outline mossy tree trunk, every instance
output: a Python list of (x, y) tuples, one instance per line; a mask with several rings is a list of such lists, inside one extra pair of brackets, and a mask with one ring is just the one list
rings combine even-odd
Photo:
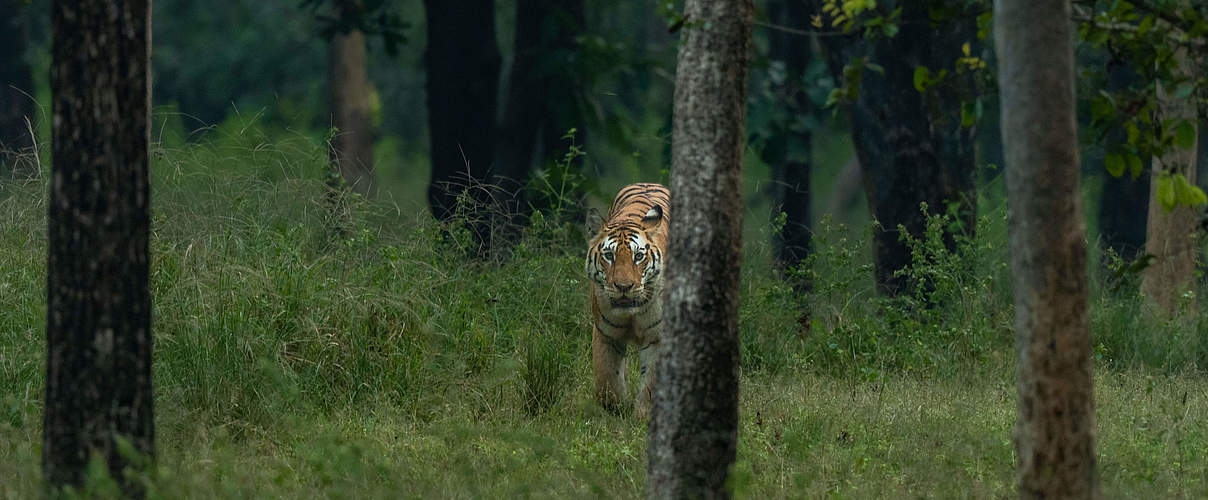
[(34, 175), (35, 162), (26, 157), (32, 150), (34, 138), (29, 134), (34, 115), (34, 102), (30, 96), (34, 93), (31, 70), (25, 62), (26, 30), (22, 22), (23, 17), (19, 15), (22, 4), (21, 0), (0, 0), (0, 62), (0, 117), (0, 176), (27, 177)]
[(1098, 494), (1094, 437), (1095, 426), (1088, 304), (1087, 249), (1080, 187), (1070, 6), (1068, 0), (1041, 2), (1026, 0), (995, 0), (995, 34), (999, 60), (999, 81), (1009, 209), (1008, 223), (1014, 291), (1018, 397), (1015, 443), (1021, 498), (1095, 498)]
[(671, 185), (672, 200), (669, 247), (673, 253), (666, 262), (667, 297), (649, 432), (647, 493), (650, 498), (727, 498), (726, 476), (736, 457), (738, 414), (739, 346), (737, 323), (742, 212), (741, 164), (746, 138), (744, 127), (748, 54), (753, 5), (750, 0), (687, 0), (678, 58), (674, 104)]
[(488, 181), (494, 154), (498, 83), (501, 63), (496, 41), (494, 0), (425, 0), (427, 27), (427, 46), (425, 57), (427, 72), (427, 96), (430, 142), (431, 175), (428, 192), (430, 210), (438, 220), (447, 221), (455, 215), (459, 197), (464, 191), (471, 195), (470, 227), (482, 251), (490, 246), (489, 213), (482, 213), (490, 204), (490, 198), (481, 184)]
[[(331, 141), (330, 155), (333, 166), (348, 187), (364, 195), (371, 195), (375, 190), (373, 160), (373, 132), (370, 117), (370, 98), (371, 88), (368, 78), (366, 62), (366, 45), (364, 33), (358, 29), (352, 29), (346, 32), (333, 34), (329, 42), (329, 87), (332, 125), (337, 129), (337, 134)], [(339, 10), (357, 9), (357, 2), (342, 0), (336, 4)]]
[(152, 378), (151, 298), (149, 288), (149, 206), (150, 0), (58, 0), (52, 6), (53, 59), (51, 68), (53, 164), (49, 205), (47, 286), (47, 358), (43, 453), (44, 478), (53, 486), (79, 484), (91, 454), (97, 453), (129, 495), (141, 495), (137, 482), (124, 480), (124, 470), (145, 468), (147, 462), (122, 451), (119, 441), (127, 439), (136, 453), (148, 458), (154, 454)]

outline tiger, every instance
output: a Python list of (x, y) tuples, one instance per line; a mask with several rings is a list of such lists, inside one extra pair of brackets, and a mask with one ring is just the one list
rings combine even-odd
[(629, 345), (637, 346), (640, 358), (640, 388), (633, 407), (641, 414), (648, 414), (652, 398), (655, 362), (661, 330), (664, 289), (663, 268), (668, 257), (667, 248), (670, 213), (670, 192), (663, 184), (637, 183), (619, 189), (605, 218), (592, 210), (587, 219), (589, 239), (584, 271), (589, 280), (592, 328), (592, 357), (596, 400), (607, 409), (619, 410), (627, 406), (624, 359)]

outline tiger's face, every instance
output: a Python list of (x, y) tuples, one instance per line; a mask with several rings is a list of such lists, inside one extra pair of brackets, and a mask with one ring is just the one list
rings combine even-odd
[(639, 221), (623, 221), (604, 224), (599, 233), (590, 241), (585, 272), (595, 287), (599, 287), (611, 308), (635, 308), (642, 307), (658, 296), (662, 288), (663, 253), (666, 237), (661, 208), (655, 206)]

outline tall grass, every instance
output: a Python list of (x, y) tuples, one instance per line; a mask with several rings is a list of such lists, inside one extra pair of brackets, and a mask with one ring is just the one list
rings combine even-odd
[[(152, 279), (160, 465), (148, 479), (153, 497), (308, 496), (639, 496), (644, 489), (644, 424), (602, 411), (591, 400), (590, 325), (582, 272), (583, 235), (576, 225), (551, 212), (520, 221), (508, 251), (484, 262), (472, 250), (468, 221), (435, 222), (424, 211), (351, 196), (333, 206), (326, 183), (327, 156), (321, 139), (288, 133), (268, 134), (237, 120), (209, 130), (192, 142), (162, 142), (153, 149)], [(1012, 408), (1011, 304), (1004, 206), (983, 203), (977, 230), (949, 251), (939, 237), (951, 220), (937, 214), (921, 239), (907, 241), (916, 256), (905, 276), (925, 285), (909, 296), (887, 300), (874, 294), (868, 226), (850, 227), (825, 218), (816, 226), (814, 254), (793, 270), (813, 283), (811, 293), (800, 294), (772, 275), (766, 233), (746, 244), (740, 315), (743, 380), (743, 430), (734, 486), (750, 496), (999, 496), (1011, 491), (1009, 425)], [(1106, 395), (1131, 395), (1145, 385), (1164, 398), (1144, 429), (1129, 426), (1136, 414), (1102, 417), (1117, 491), (1174, 491), (1193, 486), (1206, 461), (1186, 452), (1205, 443), (1204, 427), (1187, 416), (1203, 415), (1203, 325), (1185, 317), (1159, 321), (1144, 314), (1133, 285), (1097, 287), (1093, 307), (1095, 353), (1113, 386)], [(36, 496), (44, 350), (45, 179), (4, 186), (0, 201), (0, 443), (0, 478), (0, 496)], [(1180, 456), (1181, 476), (1159, 472), (1163, 459)], [(936, 463), (919, 449), (940, 450), (950, 458)], [(1150, 426), (1164, 421), (1177, 435)]]

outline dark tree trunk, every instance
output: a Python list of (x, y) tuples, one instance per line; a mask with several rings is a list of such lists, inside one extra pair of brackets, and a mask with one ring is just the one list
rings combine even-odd
[[(579, 78), (575, 61), (579, 48), (575, 37), (583, 32), (585, 25), (584, 0), (517, 0), (514, 57), (508, 82), (507, 96), (499, 130), (495, 170), (495, 180), (510, 195), (517, 196), (528, 179), (533, 167), (546, 167), (562, 156), (570, 145), (561, 138), (571, 128), (577, 128), (576, 141), (581, 144), (585, 133), (576, 97)], [(518, 209), (527, 209), (525, 200), (517, 197)]]
[[(774, 238), (775, 263), (778, 269), (783, 270), (799, 264), (805, 259), (809, 252), (812, 228), (811, 215), (810, 176), (812, 167), (812, 135), (809, 129), (804, 128), (802, 116), (813, 112), (804, 78), (810, 59), (810, 39), (781, 31), (771, 31), (769, 35), (771, 60), (783, 62), (786, 76), (783, 86), (776, 93), (780, 105), (786, 107), (789, 115), (785, 123), (779, 124), (778, 136), (770, 140), (765, 157), (771, 170), (774, 193), (775, 212), (783, 212), (786, 217), (784, 228)], [(777, 0), (770, 5), (769, 14), (773, 23), (785, 26), (806, 26), (810, 23), (807, 5), (799, 0)]]
[(1147, 172), (1134, 180), (1129, 173), (1117, 178), (1105, 173), (1105, 178), (1099, 208), (1099, 224), (1101, 238), (1105, 251), (1109, 249), (1127, 261), (1131, 261), (1140, 255), (1145, 245), (1150, 184), (1149, 174)]
[[(1104, 182), (1099, 204), (1099, 230), (1104, 252), (1110, 251), (1130, 262), (1140, 255), (1145, 245), (1150, 182), (1149, 171), (1151, 160), (1144, 157), (1145, 173), (1135, 179), (1128, 174), (1118, 178), (1112, 176), (1102, 167), (1103, 157), (1084, 159), (1084, 163), (1090, 163), (1090, 168), (1103, 174)], [(1109, 91), (1124, 89), (1138, 80), (1138, 74), (1123, 65), (1116, 65), (1109, 68), (1108, 83)], [(1124, 143), (1126, 138), (1123, 130), (1115, 130), (1107, 136), (1107, 143)], [(1103, 259), (1102, 263), (1106, 264), (1107, 260)]]
[[(976, 23), (971, 15), (937, 23), (928, 20), (933, 1), (889, 1), (883, 9), (902, 8), (900, 31), (894, 38), (881, 37), (872, 42), (855, 42), (849, 37), (823, 37), (831, 73), (841, 79), (843, 67), (856, 55), (865, 54), (884, 69), (884, 75), (865, 67), (857, 101), (851, 108), (854, 144), (864, 175), (864, 185), (871, 213), (881, 226), (874, 232), (874, 252), (878, 290), (890, 296), (909, 291), (907, 277), (893, 275), (911, 262), (911, 252), (899, 234), (899, 225), (915, 238), (922, 234), (926, 220), (919, 205), (926, 202), (929, 215), (946, 214), (948, 203), (958, 203), (958, 221), (969, 236), (975, 231), (976, 215), (974, 128), (961, 126), (961, 97), (974, 96), (972, 78), (955, 74), (953, 68), (964, 42), (976, 41)], [(914, 74), (918, 66), (926, 66), (933, 74), (945, 68), (950, 74), (944, 84), (921, 93), (914, 87)], [(944, 235), (949, 251), (956, 247), (952, 233)]]
[(329, 51), (329, 83), (332, 124), (337, 130), (337, 134), (331, 141), (331, 161), (345, 183), (355, 191), (364, 195), (370, 195), (375, 191), (372, 144), (373, 136), (369, 105), (370, 86), (367, 74), (365, 36), (360, 30), (352, 30), (347, 33), (337, 33), (331, 37)]
[(17, 0), (0, 0), (0, 62), (0, 107), (0, 176), (27, 177), (35, 174), (36, 163), (26, 156), (31, 153), (34, 139), (30, 134), (34, 113), (34, 103), (31, 96), (34, 92), (30, 68), (25, 62), (26, 31), (19, 14), (21, 2)]
[(51, 485), (79, 484), (92, 452), (106, 460), (110, 474), (132, 495), (140, 495), (137, 482), (123, 480), (123, 469), (143, 469), (148, 462), (119, 453), (118, 438), (128, 439), (134, 449), (150, 459), (154, 452), (151, 363), (151, 298), (149, 290), (149, 204), (150, 2), (145, 0), (80, 0), (53, 2), (53, 60), (51, 70), (53, 101), (52, 145), (54, 161), (49, 202), (47, 289), (47, 360), (43, 455), (44, 476)]
[(1080, 186), (1070, 5), (1067, 1), (996, 0), (995, 5), (995, 31), (1006, 165), (1009, 212), (1008, 224), (1014, 292), (1018, 403), (1015, 439), (1020, 498), (1095, 498), (1098, 493), (1094, 439), (1095, 426), (1088, 303), (1087, 257)]
[(428, 44), (426, 54), (431, 173), (428, 195), (430, 209), (437, 219), (444, 221), (454, 217), (459, 193), (468, 192), (473, 202), (470, 225), (482, 247), (489, 246), (489, 228), (485, 223), (487, 214), (477, 213), (488, 205), (488, 198), (481, 184), (487, 181), (494, 153), (495, 127), (500, 61), (496, 38), (493, 0), (465, 0), (453, 1), (425, 0)]
[(687, 0), (685, 7), (686, 25), (681, 35), (676, 77), (671, 184), (672, 199), (669, 246), (675, 253), (667, 258), (666, 275), (668, 293), (664, 307), (664, 329), (656, 371), (655, 396), (649, 430), (647, 493), (650, 498), (726, 498), (726, 475), (736, 456), (738, 414), (739, 346), (737, 323), (742, 214), (741, 167), (745, 141), (746, 81), (752, 10), (751, 0)]

